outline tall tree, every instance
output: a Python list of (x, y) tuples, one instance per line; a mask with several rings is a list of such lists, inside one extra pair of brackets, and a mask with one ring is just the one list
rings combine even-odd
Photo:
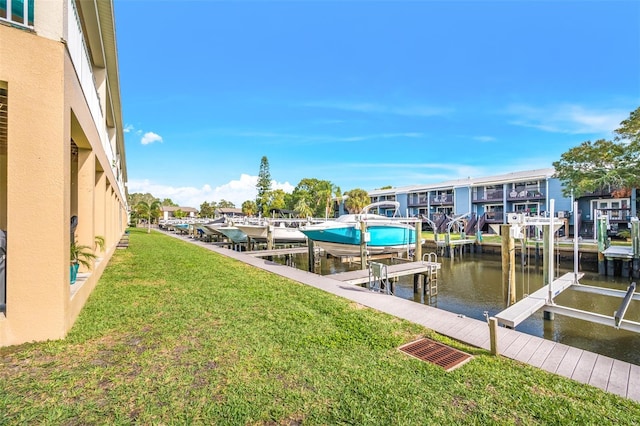
[(333, 184), (329, 181), (312, 178), (304, 178), (298, 183), (291, 196), (291, 204), (297, 206), (300, 201), (304, 199), (306, 205), (313, 209), (313, 216), (318, 217), (326, 217), (330, 216), (333, 205), (332, 201), (334, 196), (336, 197), (340, 196), (340, 188)]
[(343, 194), (347, 197), (345, 201), (345, 206), (350, 213), (360, 213), (364, 207), (370, 204), (370, 198), (368, 194), (364, 189), (357, 188), (346, 192)]
[(215, 201), (211, 203), (205, 201), (200, 205), (200, 209), (199, 213), (200, 217), (204, 217), (211, 218), (215, 217), (216, 204)]
[(256, 214), (257, 212), (257, 206), (255, 202), (251, 200), (247, 200), (242, 203), (242, 204), (241, 208), (243, 213), (248, 216), (252, 216)]
[(586, 141), (562, 154), (560, 160), (552, 163), (555, 170), (555, 175), (563, 184), (563, 195), (579, 197), (585, 193), (604, 189), (616, 194), (626, 194), (630, 188), (640, 188), (640, 108), (630, 113), (629, 118), (621, 122), (621, 127), (615, 130), (616, 136), (615, 141), (601, 139), (594, 142)]
[(269, 167), (269, 163), (267, 157), (263, 156), (261, 160), (260, 168), (259, 172), (258, 179), (256, 186), (257, 191), (256, 204), (258, 208), (258, 212), (265, 214), (265, 207), (268, 201), (267, 197), (267, 193), (271, 190), (271, 177)]
[(338, 198), (341, 197), (341, 189), (337, 186), (328, 181), (321, 181), (318, 186), (318, 199), (317, 201), (319, 206), (323, 208), (323, 216), (326, 218), (333, 216), (333, 201), (334, 197)]
[(147, 193), (131, 193), (127, 195), (128, 205), (133, 207), (137, 205), (140, 201), (144, 201), (148, 204), (151, 204), (157, 198), (152, 195), (153, 194)]
[(218, 204), (218, 208), (235, 208), (235, 204), (233, 202), (225, 200), (226, 199), (221, 199), (221, 200)]
[(309, 206), (305, 198), (300, 198), (294, 208), (297, 213), (299, 217), (306, 218), (312, 217), (313, 215), (313, 211)]
[(169, 198), (166, 198), (162, 200), (161, 203), (162, 206), (173, 206), (177, 207), (178, 205), (178, 204), (174, 202)]
[(265, 210), (263, 211), (263, 215), (266, 216), (274, 209), (283, 209), (286, 207), (285, 202), (285, 194), (284, 190), (280, 189), (277, 189), (269, 191), (265, 194), (266, 198)]
[(138, 217), (145, 217), (147, 220), (148, 229), (148, 233), (150, 233), (152, 218), (156, 218), (159, 217), (160, 211), (160, 201), (156, 199), (149, 203), (145, 201), (141, 201), (136, 204), (135, 209)]

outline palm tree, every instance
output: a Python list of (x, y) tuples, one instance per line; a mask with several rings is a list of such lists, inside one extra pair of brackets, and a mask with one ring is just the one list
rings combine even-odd
[(313, 216), (313, 211), (309, 206), (304, 198), (300, 198), (300, 199), (297, 204), (296, 203), (295, 209), (298, 214), (298, 216), (304, 218), (308, 218)]
[(346, 192), (345, 195), (348, 197), (345, 202), (345, 206), (350, 213), (360, 213), (364, 207), (370, 204), (370, 199), (368, 194), (365, 190), (358, 188)]
[(148, 221), (148, 233), (150, 233), (151, 221), (152, 217), (158, 217), (159, 215), (160, 201), (156, 199), (150, 204), (144, 201), (140, 201), (135, 207), (136, 212), (139, 217), (146, 217)]

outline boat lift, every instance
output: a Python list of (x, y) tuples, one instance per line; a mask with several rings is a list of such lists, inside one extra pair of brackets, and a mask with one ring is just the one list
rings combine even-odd
[[(554, 200), (550, 200), (549, 217), (528, 217), (514, 213), (509, 215), (508, 221), (511, 226), (510, 233), (511, 237), (515, 239), (523, 238), (522, 229), (527, 226), (543, 226), (543, 237), (548, 239), (547, 251), (543, 255), (549, 259), (548, 266), (547, 283), (540, 289), (492, 317), (488, 319), (490, 330), (492, 353), (497, 354), (497, 326), (502, 325), (510, 328), (514, 328), (523, 321), (540, 309), (545, 310), (545, 319), (552, 319), (552, 314), (558, 314), (634, 332), (640, 334), (640, 323), (623, 319), (632, 301), (640, 301), (640, 293), (636, 293), (636, 282), (631, 283), (626, 291), (583, 285), (578, 280), (584, 275), (578, 272), (578, 242), (577, 231), (574, 235), (574, 272), (566, 274), (554, 280), (553, 248), (553, 241), (555, 230), (559, 228), (557, 221), (554, 217)], [(567, 289), (612, 297), (618, 297), (622, 299), (619, 308), (610, 316), (560, 305), (555, 303), (554, 298)], [(577, 229), (577, 215), (574, 215), (574, 229)], [(577, 203), (574, 203), (574, 211), (577, 211)]]

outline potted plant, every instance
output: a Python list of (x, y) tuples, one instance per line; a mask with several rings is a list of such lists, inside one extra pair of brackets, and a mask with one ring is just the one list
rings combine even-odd
[[(76, 282), (78, 270), (80, 265), (84, 266), (88, 269), (92, 269), (93, 262), (97, 257), (92, 247), (85, 245), (81, 245), (74, 241), (70, 245), (70, 281), (72, 285)], [(102, 251), (104, 248), (104, 237), (100, 236), (95, 236), (95, 243)]]

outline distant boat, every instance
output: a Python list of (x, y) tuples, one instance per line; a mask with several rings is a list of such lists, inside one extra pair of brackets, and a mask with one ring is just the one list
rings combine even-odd
[(274, 243), (302, 243), (306, 241), (306, 236), (298, 228), (285, 226), (285, 222), (281, 222), (277, 225), (273, 225), (268, 223), (260, 224), (237, 224), (235, 226), (253, 240), (259, 242), (266, 242), (268, 237), (268, 227), (271, 226), (272, 238)]
[(415, 227), (411, 219), (385, 216), (367, 213), (372, 208), (387, 205), (394, 206), (396, 211), (400, 207), (398, 202), (383, 201), (366, 206), (360, 214), (345, 214), (335, 220), (301, 227), (300, 231), (304, 234), (318, 246), (333, 256), (359, 256), (361, 241), (361, 223), (366, 224), (366, 248), (369, 254), (378, 254), (398, 252), (415, 247)]

